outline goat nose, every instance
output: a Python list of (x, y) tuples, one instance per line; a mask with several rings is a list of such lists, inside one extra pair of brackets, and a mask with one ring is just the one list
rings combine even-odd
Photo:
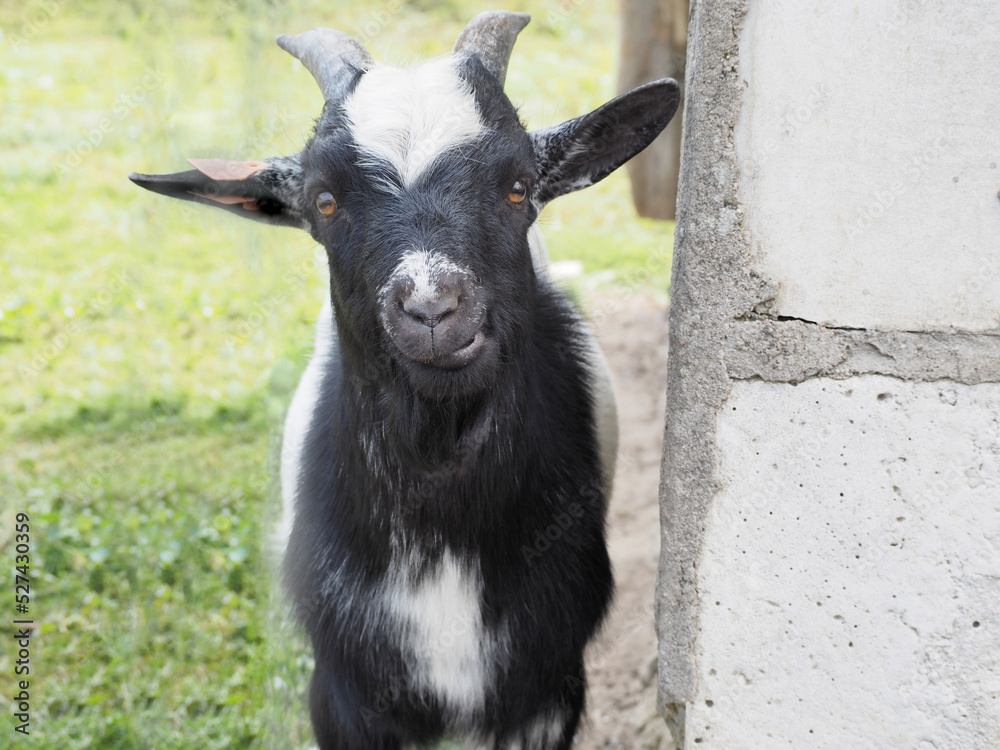
[(408, 360), (444, 368), (462, 367), (477, 357), (486, 339), (483, 329), (486, 312), (483, 300), (484, 292), (471, 274), (461, 269), (453, 271), (449, 270), (432, 274), (401, 274), (392, 280), (381, 297), (380, 314), (382, 324), (401, 356)]
[(428, 327), (433, 328), (444, 318), (458, 309), (460, 301), (459, 289), (453, 288), (447, 288), (434, 294), (409, 294), (404, 297), (402, 304), (404, 311), (411, 317)]

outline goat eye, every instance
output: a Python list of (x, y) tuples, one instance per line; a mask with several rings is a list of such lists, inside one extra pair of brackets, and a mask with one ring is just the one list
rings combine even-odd
[(336, 201), (331, 193), (327, 192), (324, 192), (319, 194), (316, 200), (316, 208), (323, 216), (330, 216), (337, 210), (338, 206)]
[(515, 204), (521, 203), (527, 196), (528, 192), (528, 188), (522, 181), (518, 180), (513, 185), (507, 197), (509, 201)]

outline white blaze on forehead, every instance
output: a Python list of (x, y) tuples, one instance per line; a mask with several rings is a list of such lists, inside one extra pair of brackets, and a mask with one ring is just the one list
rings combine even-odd
[(405, 185), (411, 185), (425, 168), (443, 152), (474, 139), (484, 130), (471, 88), (458, 74), (451, 58), (441, 58), (411, 69), (382, 65), (376, 66), (363, 75), (354, 91), (344, 104), (355, 142), (367, 155), (386, 161), (396, 169)]

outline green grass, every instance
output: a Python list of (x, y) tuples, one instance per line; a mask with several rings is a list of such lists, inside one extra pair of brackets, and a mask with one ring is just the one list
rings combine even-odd
[[(446, 53), (466, 19), (486, 6), (464, 1), (387, 3), (385, 12), (359, 0), (338, 3), (217, 0), (204, 3), (0, 2), (0, 353), (0, 552), (6, 565), (14, 561), (13, 514), (22, 510), (31, 516), (31, 612), (41, 626), (31, 641), (32, 734), (18, 744), (42, 748), (190, 748), (297, 747), (309, 741), (302, 698), (310, 662), (302, 637), (282, 624), (263, 543), (277, 509), (275, 454), (283, 412), (304, 362), (323, 287), (311, 238), (155, 197), (129, 184), (127, 173), (183, 170), (186, 156), (254, 158), (296, 151), (305, 141), (322, 102), (307, 72), (272, 43), (274, 34), (328, 24), (361, 36), (377, 57), (402, 62)], [(507, 89), (529, 124), (538, 128), (596, 108), (614, 94), (617, 2), (511, 2), (534, 15), (512, 59)], [(612, 270), (622, 290), (667, 290), (673, 225), (635, 220), (624, 171), (585, 192), (559, 199), (542, 219), (553, 259), (581, 259), (590, 278)], [(13, 652), (0, 649), (0, 694), (9, 706)], [(1, 611), (14, 615), (9, 593)]]

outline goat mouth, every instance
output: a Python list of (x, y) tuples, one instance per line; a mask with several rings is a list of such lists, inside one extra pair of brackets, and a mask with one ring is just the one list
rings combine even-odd
[(405, 362), (424, 371), (457, 371), (462, 369), (478, 360), (489, 342), (489, 338), (484, 330), (480, 328), (458, 347), (450, 350), (442, 351), (432, 344), (431, 351), (409, 352), (397, 345), (397, 350)]
[(468, 342), (449, 354), (442, 356), (438, 356), (429, 364), (446, 369), (455, 369), (463, 367), (476, 359), (486, 343), (486, 335), (480, 328)]
[(448, 351), (442, 352), (435, 349), (433, 357), (413, 357), (404, 350), (397, 348), (397, 360), (411, 386), (423, 396), (445, 400), (480, 392), (494, 381), (500, 362), (498, 341), (486, 327), (479, 327), (473, 334), (471, 330), (457, 340), (462, 344)]

